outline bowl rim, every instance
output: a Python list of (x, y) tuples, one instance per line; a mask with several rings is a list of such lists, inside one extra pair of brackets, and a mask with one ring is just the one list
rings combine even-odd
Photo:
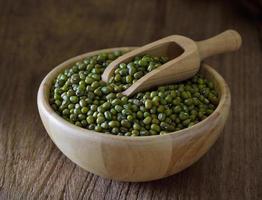
[(220, 116), (223, 109), (226, 105), (226, 104), (230, 105), (231, 97), (230, 90), (227, 84), (222, 76), (214, 69), (210, 66), (204, 63), (201, 64), (201, 68), (202, 68), (209, 73), (216, 79), (219, 84), (219, 90), (221, 91), (219, 103), (214, 112), (205, 119), (199, 122), (191, 127), (169, 133), (164, 135), (142, 136), (133, 137), (129, 136), (122, 136), (98, 132), (79, 127), (69, 122), (64, 119), (53, 110), (49, 103), (48, 99), (50, 87), (50, 82), (53, 81), (54, 77), (58, 75), (63, 69), (68, 68), (72, 64), (86, 57), (95, 55), (104, 52), (110, 52), (119, 50), (122, 51), (132, 50), (138, 47), (116, 47), (114, 48), (109, 48), (92, 51), (73, 57), (67, 60), (53, 68), (44, 78), (41, 83), (38, 90), (37, 97), (37, 104), (39, 113), (44, 112), (48, 116), (49, 120), (54, 120), (54, 123), (57, 123), (62, 126), (67, 126), (65, 127), (71, 130), (69, 131), (72, 136), (93, 137), (104, 139), (136, 141), (154, 140), (158, 139), (156, 140), (173, 137), (172, 138), (180, 136), (184, 134), (190, 130), (196, 130), (204, 127), (206, 123), (210, 123)]

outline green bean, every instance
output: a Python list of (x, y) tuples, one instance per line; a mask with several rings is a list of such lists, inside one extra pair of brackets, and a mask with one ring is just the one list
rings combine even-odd
[(121, 92), (129, 87), (139, 79), (168, 61), (168, 58), (159, 56), (143, 55), (136, 57), (127, 63), (121, 63), (115, 70), (108, 83), (101, 82), (101, 76), (106, 67), (115, 59), (120, 56), (123, 52), (118, 51), (109, 53), (101, 53), (97, 55), (85, 58), (58, 74), (51, 87), (49, 102), (54, 111), (66, 120), (80, 127), (105, 133), (110, 133), (115, 135), (134, 136), (164, 135), (170, 132), (176, 131), (193, 126), (213, 113), (219, 102), (219, 98), (213, 82), (198, 74), (188, 80), (175, 84), (160, 86), (149, 91), (140, 92), (131, 97), (124, 96)]

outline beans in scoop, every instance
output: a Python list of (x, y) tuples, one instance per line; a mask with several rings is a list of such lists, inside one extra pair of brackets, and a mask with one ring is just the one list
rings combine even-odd
[(215, 109), (219, 101), (218, 96), (213, 83), (198, 73), (192, 78), (182, 82), (170, 85), (160, 86), (149, 91), (140, 92), (131, 97), (124, 96), (121, 92), (147, 73), (167, 62), (169, 58), (161, 57), (155, 57), (148, 55), (137, 57), (132, 61), (128, 63), (123, 63), (118, 66), (113, 76), (108, 84), (101, 80), (101, 76), (106, 67), (115, 59), (123, 54), (120, 50), (115, 52), (103, 53), (83, 59), (64, 70), (54, 79), (50, 92), (50, 97), (49, 101), (52, 108), (62, 117), (66, 120), (75, 125), (86, 129), (104, 133), (122, 136), (140, 136), (163, 135), (192, 126), (209, 116)]
[(110, 78), (109, 83), (113, 83), (113, 84), (118, 86), (121, 90), (125, 90), (129, 87), (139, 79), (148, 73), (162, 65), (168, 61), (168, 58), (163, 56), (161, 57), (152, 56), (148, 55), (143, 55), (145, 56), (137, 56), (130, 62), (126, 64), (127, 63), (122, 63), (118, 66), (117, 67), (114, 72), (114, 75)]

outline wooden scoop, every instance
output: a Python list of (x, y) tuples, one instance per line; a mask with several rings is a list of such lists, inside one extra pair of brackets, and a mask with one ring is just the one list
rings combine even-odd
[(209, 39), (197, 42), (180, 35), (174, 35), (166, 37), (136, 49), (125, 54), (114, 61), (107, 67), (102, 75), (102, 81), (108, 82), (109, 78), (113, 75), (115, 68), (121, 63), (126, 63), (131, 61), (135, 56), (149, 54), (147, 55), (160, 56), (166, 56), (171, 60), (143, 76), (122, 93), (125, 95), (130, 96), (138, 92), (160, 85), (168, 84), (184, 80), (190, 78), (196, 74), (200, 67), (200, 62), (207, 57), (218, 54), (238, 50), (241, 45), (241, 37), (238, 32), (232, 30), (228, 30), (220, 34)]

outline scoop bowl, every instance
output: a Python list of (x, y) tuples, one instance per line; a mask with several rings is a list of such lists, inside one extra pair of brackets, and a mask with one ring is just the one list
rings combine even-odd
[(78, 127), (68, 122), (61, 117), (53, 110), (49, 104), (49, 93), (52, 81), (62, 70), (69, 67), (74, 63), (86, 57), (94, 55), (103, 52), (109, 52), (117, 50), (125, 51), (134, 49), (134, 47), (124, 47), (122, 48), (114, 48), (95, 51), (74, 57), (59, 65), (46, 75), (39, 88), (37, 98), (37, 104), (41, 119), (47, 132), (52, 140), (56, 145), (68, 158), (81, 167), (90, 172), (100, 176), (115, 180), (135, 182), (141, 182), (159, 179), (165, 177), (175, 174), (188, 167), (201, 158), (213, 145), (224, 128), (229, 113), (231, 101), (230, 91), (225, 81), (216, 71), (206, 64), (202, 64), (199, 71), (208, 79), (213, 81), (218, 92), (220, 101), (214, 112), (207, 118), (193, 126), (182, 130), (164, 135), (131, 137), (125, 136), (118, 136), (96, 132)]

